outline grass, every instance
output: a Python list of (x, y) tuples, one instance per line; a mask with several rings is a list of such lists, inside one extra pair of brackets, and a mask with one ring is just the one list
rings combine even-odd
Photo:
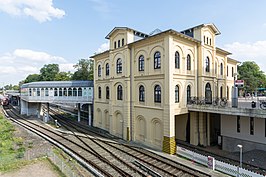
[(21, 160), (24, 156), (25, 148), (23, 145), (23, 139), (14, 137), (14, 133), (15, 129), (13, 125), (6, 119), (4, 118), (2, 114), (0, 114), (0, 171), (8, 171), (19, 167), (25, 163)]

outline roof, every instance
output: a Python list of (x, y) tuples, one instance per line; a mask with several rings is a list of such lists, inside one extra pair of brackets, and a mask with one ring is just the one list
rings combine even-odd
[(229, 55), (233, 54), (229, 52), (220, 48), (216, 47), (216, 50), (219, 52), (223, 53), (227, 55)]
[(207, 23), (209, 24), (201, 24), (191, 28), (189, 28), (185, 30), (181, 31), (181, 33), (185, 32), (185, 31), (193, 29), (200, 28), (208, 26), (211, 27), (215, 34), (216, 35), (220, 35), (221, 33), (216, 26), (212, 23)]
[(39, 88), (56, 87), (60, 87), (64, 88), (73, 87), (93, 87), (93, 81), (43, 81), (39, 82), (34, 82), (28, 83), (21, 85), (21, 88)]
[(110, 39), (110, 36), (117, 30), (122, 30), (120, 29), (125, 30), (129, 30), (133, 31), (135, 36), (144, 37), (145, 38), (149, 36), (149, 35), (146, 34), (130, 28), (126, 27), (117, 27), (113, 28), (113, 30), (104, 38), (109, 39)]
[(238, 63), (242, 63), (239, 61), (228, 57), (227, 60), (232, 61)]

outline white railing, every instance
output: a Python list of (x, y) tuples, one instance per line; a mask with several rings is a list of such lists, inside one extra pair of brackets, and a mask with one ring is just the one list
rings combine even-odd
[[(232, 176), (247, 177), (264, 177), (263, 175), (259, 174), (256, 173), (243, 168), (240, 168), (238, 167), (224, 162), (214, 159), (214, 170), (220, 171), (224, 173)], [(195, 152), (184, 148), (182, 147), (177, 146), (176, 153), (177, 154), (191, 160), (201, 164), (205, 166), (209, 166), (208, 163), (208, 157)]]

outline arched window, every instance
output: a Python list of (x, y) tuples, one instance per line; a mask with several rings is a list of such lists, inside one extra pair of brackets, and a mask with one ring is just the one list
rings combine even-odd
[(205, 70), (206, 72), (210, 72), (210, 62), (209, 57), (206, 57), (205, 62)]
[(98, 77), (101, 77), (101, 65), (99, 65), (98, 68)]
[(145, 100), (145, 90), (143, 85), (142, 84), (139, 88), (139, 101), (144, 102)]
[(106, 99), (109, 99), (110, 95), (110, 91), (108, 85), (106, 88)]
[(223, 75), (223, 63), (221, 63), (220, 66), (220, 75)]
[(40, 96), (40, 88), (37, 88), (37, 96)]
[(122, 46), (124, 46), (124, 37), (122, 40)]
[(122, 60), (120, 57), (117, 61), (116, 65), (117, 67), (117, 73), (122, 73)]
[(59, 88), (59, 96), (62, 96), (63, 94), (62, 88)]
[(57, 88), (54, 88), (54, 96), (58, 96), (58, 92)]
[(75, 88), (73, 88), (73, 96), (77, 96), (77, 89)]
[(139, 58), (139, 71), (144, 71), (144, 57), (142, 54)]
[(68, 88), (68, 96), (72, 96), (73, 95), (72, 92), (72, 88)]
[(187, 70), (191, 70), (191, 58), (189, 54), (187, 56)]
[(223, 87), (221, 85), (220, 90), (220, 98), (223, 98)]
[(205, 100), (206, 104), (212, 104), (212, 94), (211, 87), (210, 83), (207, 83), (205, 87)]
[(101, 99), (101, 87), (98, 87), (98, 98)]
[(176, 51), (175, 54), (175, 68), (179, 69), (180, 67), (180, 57), (179, 52)]
[(116, 50), (116, 42), (114, 42), (114, 47)]
[(118, 85), (117, 90), (117, 100), (123, 100), (123, 90), (121, 85)]
[(211, 44), (211, 37), (210, 39), (210, 46)]
[(187, 100), (188, 102), (191, 98), (191, 88), (189, 84), (187, 87)]
[(118, 40), (118, 49), (120, 46), (120, 40)]
[(175, 87), (175, 103), (179, 103), (179, 86), (177, 84)]
[(207, 39), (207, 45), (209, 41), (209, 40), (208, 36)]
[(82, 88), (78, 88), (78, 96), (82, 96)]
[(65, 87), (63, 90), (63, 96), (67, 96), (67, 89)]
[(204, 45), (206, 42), (206, 37), (204, 35)]
[(154, 88), (154, 101), (158, 103), (161, 103), (161, 87), (158, 85), (157, 84)]
[(156, 53), (155, 51), (154, 58), (154, 69), (158, 69), (161, 68), (161, 55), (159, 51), (157, 51)]
[(109, 70), (110, 72), (109, 64), (108, 62), (106, 65), (106, 76), (109, 76)]
[(232, 77), (234, 77), (234, 67), (232, 67)]
[[(49, 96), (48, 88), (45, 88), (45, 96)], [(55, 95), (54, 94), (54, 96), (55, 96)]]

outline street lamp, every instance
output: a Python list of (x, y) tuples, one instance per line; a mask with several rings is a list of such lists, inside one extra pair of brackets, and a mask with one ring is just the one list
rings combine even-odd
[(240, 148), (240, 166), (242, 169), (242, 150), (243, 146), (239, 144), (239, 145), (236, 146), (239, 148)]

